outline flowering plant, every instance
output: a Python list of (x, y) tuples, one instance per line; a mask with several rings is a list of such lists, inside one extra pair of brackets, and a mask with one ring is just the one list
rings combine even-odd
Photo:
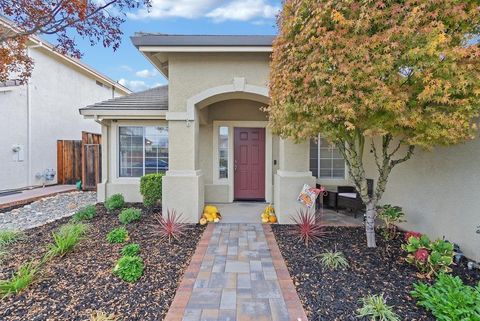
[(405, 236), (404, 238), (406, 243), (411, 236), (418, 238), (419, 238), (423, 235), (421, 233), (412, 231), (407, 231), (409, 232), (405, 232)]
[(429, 278), (433, 275), (443, 272), (447, 273), (451, 271), (450, 265), (453, 264), (454, 248), (453, 244), (444, 240), (431, 241), (426, 235), (422, 235), (418, 233), (409, 232), (406, 244), (402, 245), (403, 249), (408, 252), (406, 260), (408, 263), (413, 264), (420, 270), (422, 276)]

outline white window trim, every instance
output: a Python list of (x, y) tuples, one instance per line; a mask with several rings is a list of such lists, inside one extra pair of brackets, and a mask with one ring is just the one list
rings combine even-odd
[[(234, 201), (234, 149), (234, 129), (241, 127), (265, 128), (265, 198), (266, 202), (273, 202), (273, 169), (272, 165), (273, 155), (273, 136), (271, 130), (267, 127), (268, 121), (213, 121), (213, 185), (229, 185), (229, 203)], [(218, 134), (219, 130), (219, 127), (228, 127), (228, 178), (219, 179), (219, 169)]]
[(327, 181), (331, 182), (338, 181), (344, 181), (348, 180), (348, 170), (346, 162), (344, 161), (345, 166), (344, 167), (344, 175), (342, 178), (328, 177), (330, 178), (320, 177), (320, 171), (321, 149), (319, 143), (320, 143), (321, 133), (317, 138), (317, 175), (316, 179), (319, 181)]
[[(166, 126), (151, 125), (137, 126), (123, 125), (119, 125), (119, 129), (122, 128), (134, 127), (141, 128), (142, 130), (142, 160), (143, 158), (142, 167), (142, 175), (139, 177), (147, 175), (146, 174), (146, 146), (145, 142), (146, 136), (146, 128), (156, 127), (167, 128), (167, 141), (168, 139), (168, 127)], [(121, 176), (120, 174), (121, 170), (120, 161), (120, 156), (118, 159), (119, 177), (123, 178), (126, 177), (135, 177), (133, 176)], [(120, 131), (118, 134), (118, 138), (119, 146), (118, 150), (120, 153)], [(166, 157), (159, 157), (157, 156), (158, 159), (163, 159)], [(168, 151), (168, 144), (167, 146), (167, 153)]]
[[(137, 126), (141, 127), (150, 126), (157, 126), (168, 127), (167, 121), (149, 120), (130, 120), (120, 121), (121, 120), (112, 122), (110, 140), (110, 146), (112, 150), (107, 153), (107, 157), (109, 157), (110, 167), (110, 173), (115, 173), (112, 177), (112, 183), (140, 184), (140, 177), (120, 177), (120, 167), (119, 156), (120, 146), (119, 131), (119, 127), (130, 126)], [(169, 161), (170, 159), (170, 138), (169, 140)]]
[[(214, 163), (213, 167), (214, 169), (213, 176), (213, 180), (214, 184), (223, 185), (229, 185), (229, 180), (233, 172), (231, 171), (233, 162), (231, 151), (233, 151), (233, 133), (232, 135), (233, 128), (231, 125), (227, 125), (217, 124), (216, 127), (214, 123), (214, 138), (213, 142), (214, 150)], [(219, 151), (219, 133), (220, 127), (226, 127), (228, 130), (228, 142), (227, 161), (228, 165), (227, 174), (227, 178), (219, 178), (219, 172), (220, 168), (219, 167), (220, 158)]]

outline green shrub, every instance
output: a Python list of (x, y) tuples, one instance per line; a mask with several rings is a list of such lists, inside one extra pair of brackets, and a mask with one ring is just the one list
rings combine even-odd
[(0, 246), (3, 246), (11, 244), (17, 241), (23, 237), (23, 232), (14, 230), (3, 230), (5, 231), (0, 231)]
[(123, 280), (127, 282), (134, 282), (138, 280), (142, 276), (144, 268), (143, 260), (138, 256), (123, 256), (118, 260), (116, 265), (113, 271), (113, 274), (119, 277)]
[(13, 230), (6, 230), (4, 231), (0, 231), (0, 263), (1, 263), (3, 259), (8, 253), (7, 246), (19, 240), (23, 237), (24, 233), (19, 231)]
[(142, 214), (141, 210), (136, 208), (126, 208), (128, 209), (123, 209), (119, 215), (119, 221), (123, 224), (127, 224), (140, 219)]
[(121, 251), (122, 256), (135, 256), (139, 254), (140, 252), (140, 247), (138, 244), (134, 243), (130, 244), (129, 244), (123, 247)]
[(19, 293), (26, 288), (35, 281), (39, 271), (39, 266), (34, 263), (30, 262), (25, 264), (21, 266), (18, 270), (10, 279), (6, 280), (0, 280), (0, 296), (5, 297), (15, 294)]
[(123, 227), (119, 227), (112, 230), (108, 233), (106, 238), (109, 243), (122, 243), (126, 242), (129, 238), (128, 232), (126, 228), (122, 226)]
[(152, 207), (156, 205), (162, 196), (162, 179), (164, 175), (160, 173), (158, 174), (148, 174), (140, 178), (140, 192), (143, 197), (143, 201), (144, 205), (148, 207)]
[(320, 254), (320, 261), (323, 266), (328, 269), (332, 270), (343, 269), (349, 267), (349, 264), (343, 253), (338, 251), (327, 251), (324, 253)]
[(388, 321), (400, 321), (399, 316), (393, 311), (392, 307), (387, 305), (385, 299), (383, 295), (369, 295), (361, 299), (360, 302), (363, 306), (357, 310), (358, 317), (369, 317), (373, 320)]
[(395, 238), (397, 229), (396, 226), (398, 223), (407, 222), (403, 219), (405, 215), (403, 212), (402, 208), (398, 206), (394, 206), (387, 204), (377, 209), (378, 217), (384, 222), (385, 226), (382, 232), (383, 235), (386, 240), (391, 240)]
[(53, 238), (54, 242), (48, 246), (48, 249), (46, 255), (46, 259), (51, 258), (57, 256), (62, 256), (71, 251), (72, 251), (77, 244), (83, 237), (87, 230), (87, 226), (82, 223), (76, 223), (74, 224), (71, 223), (64, 225), (57, 231), (52, 233)]
[(114, 194), (105, 201), (105, 208), (110, 211), (123, 208), (125, 202), (124, 198), (122, 194)]
[(455, 277), (441, 273), (438, 277), (437, 281), (432, 285), (421, 283), (414, 284), (414, 291), (411, 292), (411, 295), (418, 300), (417, 304), (430, 311), (438, 321), (465, 320), (480, 320), (480, 282), (475, 288), (464, 284), (458, 276)]
[(437, 240), (432, 242), (426, 235), (416, 236), (412, 235), (408, 239), (406, 244), (402, 245), (402, 248), (408, 252), (406, 260), (408, 263), (413, 264), (428, 278), (435, 274), (442, 272), (450, 272), (451, 270), (450, 265), (453, 264), (454, 249), (453, 244), (443, 240)]
[(94, 205), (89, 205), (84, 207), (79, 210), (74, 214), (73, 219), (74, 222), (78, 222), (92, 219), (96, 214), (96, 206)]

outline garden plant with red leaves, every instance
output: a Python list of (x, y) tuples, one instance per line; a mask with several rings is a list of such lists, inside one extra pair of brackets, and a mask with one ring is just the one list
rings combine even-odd
[(453, 249), (453, 244), (444, 240), (431, 241), (426, 235), (422, 235), (418, 233), (410, 233), (406, 241), (406, 243), (401, 246), (408, 254), (406, 260), (407, 262), (416, 266), (421, 272), (420, 276), (430, 278), (434, 275), (436, 275), (441, 272), (447, 273), (452, 271), (451, 266), (453, 263), (453, 258), (454, 254)]
[(158, 233), (161, 239), (167, 239), (169, 244), (173, 239), (179, 241), (184, 234), (185, 225), (182, 218), (182, 214), (178, 215), (175, 210), (168, 210), (165, 218), (162, 214), (157, 214), (156, 219), (158, 223)]
[(299, 240), (305, 244), (308, 248), (309, 243), (314, 242), (322, 238), (326, 233), (324, 225), (318, 222), (315, 216), (315, 213), (308, 210), (299, 209), (297, 216), (291, 216), (292, 219), (296, 225), (295, 231), (299, 234)]
[(421, 233), (412, 231), (407, 231), (409, 232), (405, 232), (405, 234), (404, 239), (406, 243), (410, 237), (420, 238), (422, 235)]

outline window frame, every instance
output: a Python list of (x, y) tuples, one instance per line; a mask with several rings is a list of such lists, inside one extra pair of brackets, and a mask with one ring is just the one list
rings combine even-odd
[[(116, 126), (116, 135), (117, 143), (116, 145), (117, 149), (115, 153), (116, 161), (116, 178), (120, 180), (139, 180), (145, 173), (146, 168), (145, 163), (146, 158), (145, 155), (145, 147), (146, 127), (160, 127), (164, 128), (167, 132), (167, 161), (169, 166), (170, 145), (169, 132), (169, 128), (167, 124), (163, 123), (159, 124), (157, 123), (151, 123), (146, 124), (144, 123), (140, 124), (134, 123), (121, 123)], [(121, 176), (121, 140), (120, 138), (121, 134), (121, 129), (126, 127), (137, 127), (142, 128), (142, 176)], [(166, 173), (170, 168), (165, 169), (167, 170), (158, 173)], [(166, 157), (158, 157), (159, 160)]]
[[(320, 133), (317, 138), (317, 160), (316, 158), (317, 164), (317, 174), (316, 176), (312, 174), (317, 180), (336, 181), (344, 181), (348, 179), (348, 171), (346, 162), (344, 158), (342, 156), (341, 160), (342, 159), (344, 163), (344, 168), (343, 177), (333, 177), (333, 174), (329, 177), (321, 177), (320, 175), (321, 171), (320, 173), (321, 166), (320, 166), (322, 158), (321, 158), (321, 154), (320, 139), (323, 137)], [(336, 160), (340, 160), (340, 158), (323, 158), (324, 159)], [(313, 144), (310, 140), (309, 145), (309, 152), (311, 152), (311, 149), (310, 144)], [(312, 159), (311, 154), (309, 157), (309, 166)], [(329, 168), (333, 171), (333, 167)], [(312, 138), (311, 140), (312, 140), (316, 138)]]
[[(216, 173), (214, 173), (218, 181), (228, 181), (230, 177), (230, 143), (231, 137), (232, 135), (230, 134), (231, 130), (230, 126), (224, 125), (219, 125), (217, 128), (217, 169), (218, 169)], [(221, 130), (222, 128), (226, 128), (227, 132), (226, 137), (227, 141), (226, 152), (226, 161), (227, 165), (226, 172), (226, 177), (221, 177), (220, 174), (220, 167), (222, 157), (220, 151), (221, 150), (220, 145)]]

